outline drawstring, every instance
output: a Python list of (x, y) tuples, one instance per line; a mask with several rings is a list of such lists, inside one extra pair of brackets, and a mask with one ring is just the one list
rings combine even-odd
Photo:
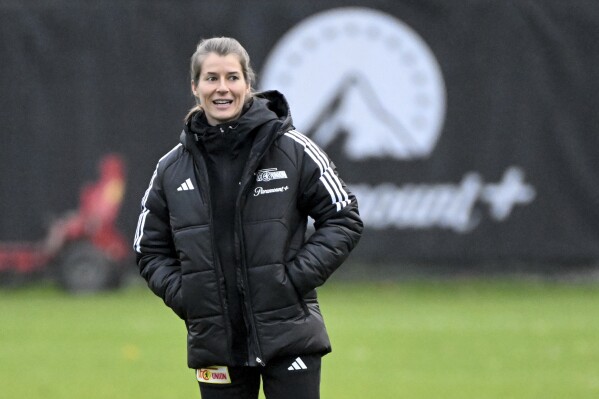
[[(229, 125), (228, 128), (230, 130), (235, 130), (239, 125), (239, 123), (238, 123), (233, 126)], [(225, 131), (223, 127), (220, 127), (220, 129), (221, 133), (225, 133)]]

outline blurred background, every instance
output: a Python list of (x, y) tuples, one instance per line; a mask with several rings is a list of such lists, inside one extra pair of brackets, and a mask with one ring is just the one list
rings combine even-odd
[[(321, 295), (330, 301), (332, 335), (340, 334), (340, 357), (323, 391), (330, 397), (352, 397), (351, 392), (379, 393), (379, 397), (499, 397), (545, 397), (548, 384), (563, 397), (595, 397), (599, 391), (599, 327), (593, 316), (599, 308), (599, 293), (595, 284), (599, 255), (599, 68), (599, 8), (594, 0), (495, 0), (252, 1), (132, 1), (1, 0), (0, 5), (0, 315), (0, 386), (8, 386), (9, 397), (134, 397), (150, 386), (144, 397), (166, 397), (143, 377), (147, 376), (167, 387), (186, 385), (184, 394), (197, 394), (184, 364), (184, 328), (141, 286), (130, 247), (142, 198), (158, 159), (177, 144), (183, 118), (192, 104), (188, 61), (201, 37), (235, 36), (249, 52), (258, 77), (257, 90), (280, 90), (289, 100), (295, 125), (325, 149), (358, 199), (366, 230), (359, 246)], [(386, 316), (372, 321), (370, 329), (347, 332), (344, 308), (350, 305), (366, 320), (378, 313)], [(94, 390), (85, 382), (88, 375), (113, 371), (130, 376)], [(50, 345), (60, 358), (74, 341), (79, 354), (65, 363), (44, 358)], [(13, 378), (36, 364), (46, 370), (32, 385)], [(99, 342), (98, 330), (115, 339), (105, 350), (87, 351)], [(379, 351), (363, 342), (385, 330), (379, 341), (389, 344)], [(468, 338), (460, 346), (450, 337), (434, 334), (443, 331)], [(384, 369), (398, 384), (379, 376), (384, 359), (391, 361)], [(50, 372), (66, 368), (78, 383)], [(481, 354), (458, 367), (466, 352)], [(533, 342), (539, 345), (537, 354), (522, 354)], [(45, 323), (70, 314), (57, 328)], [(511, 359), (494, 357), (517, 347)], [(169, 345), (150, 356), (158, 341)], [(504, 347), (488, 349), (488, 342), (503, 342)], [(474, 317), (461, 322), (446, 315)], [(55, 337), (38, 334), (41, 325)], [(487, 303), (489, 312), (470, 305)], [(101, 358), (114, 349), (115, 358)], [(159, 360), (165, 350), (172, 358)], [(428, 383), (437, 380), (438, 391)], [(582, 371), (571, 364), (587, 365)], [(357, 317), (347, 308), (347, 318)]]

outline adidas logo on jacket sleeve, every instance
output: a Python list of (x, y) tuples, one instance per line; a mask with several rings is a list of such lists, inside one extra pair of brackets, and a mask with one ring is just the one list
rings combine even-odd
[(193, 184), (192, 183), (190, 178), (187, 178), (177, 189), (177, 191), (183, 191), (194, 190), (195, 188)]

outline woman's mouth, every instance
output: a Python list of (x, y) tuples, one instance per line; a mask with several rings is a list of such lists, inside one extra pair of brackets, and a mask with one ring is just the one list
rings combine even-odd
[(232, 104), (233, 100), (214, 100), (213, 103), (214, 104), (218, 107), (223, 106), (227, 106), (231, 104)]

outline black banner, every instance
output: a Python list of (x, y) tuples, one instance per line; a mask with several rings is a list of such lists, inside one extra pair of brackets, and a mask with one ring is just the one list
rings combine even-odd
[(2, 126), (0, 212), (0, 241), (34, 241), (44, 238), (53, 218), (77, 206), (80, 188), (97, 175), (96, 166), (104, 153), (119, 152), (127, 161), (127, 186), (118, 226), (132, 238), (141, 199), (158, 158), (176, 144), (185, 112), (193, 105), (187, 63), (200, 38), (220, 35), (237, 37), (248, 50), (258, 74), (258, 89), (278, 89), (289, 98), (296, 126), (324, 148), (357, 195), (366, 226), (363, 239), (352, 259), (370, 262), (475, 262), (484, 261), (587, 262), (599, 259), (599, 112), (599, 9), (594, 1), (523, 0), (515, 1), (397, 1), (242, 2), (224, 1), (68, 2), (6, 1), (0, 4), (0, 122)]

